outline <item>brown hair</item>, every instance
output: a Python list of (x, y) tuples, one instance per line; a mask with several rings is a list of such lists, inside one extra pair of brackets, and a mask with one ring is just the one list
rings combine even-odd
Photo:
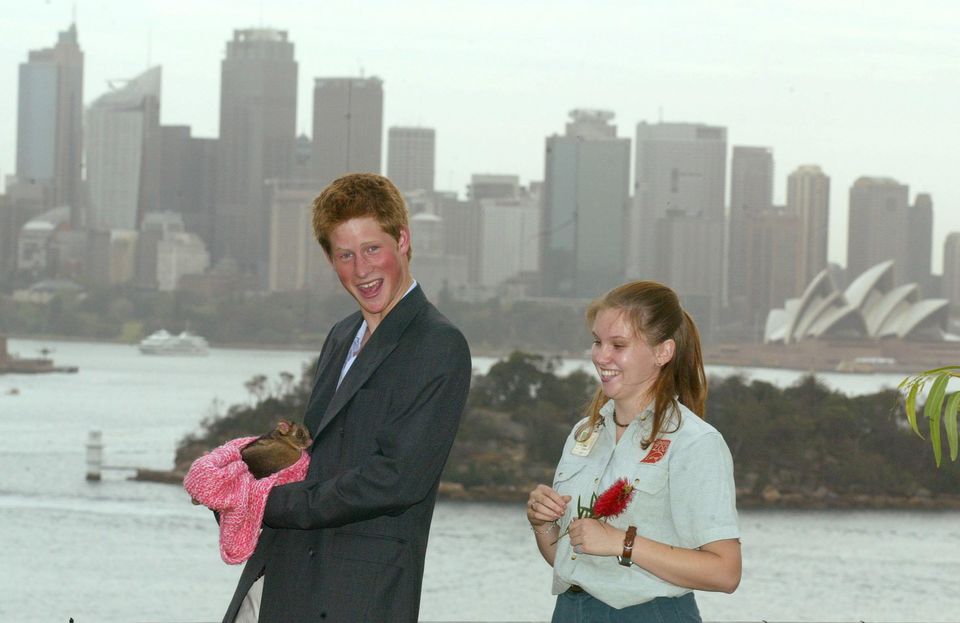
[[(653, 347), (669, 339), (675, 340), (674, 356), (661, 367), (653, 388), (654, 416), (650, 436), (642, 441), (641, 447), (645, 449), (660, 435), (668, 417), (668, 409), (672, 412), (676, 400), (704, 419), (707, 387), (701, 352), (699, 333), (690, 315), (681, 308), (677, 294), (668, 287), (653, 281), (636, 281), (619, 286), (590, 304), (586, 312), (587, 323), (592, 325), (599, 313), (611, 309), (621, 311), (637, 336)], [(598, 387), (586, 413), (588, 420), (584, 428), (596, 426), (601, 421), (600, 408), (609, 400), (602, 391), (602, 387)]]
[[(313, 202), (313, 214), (312, 219), (314, 234), (327, 256), (331, 255), (330, 235), (338, 225), (355, 218), (372, 217), (377, 221), (382, 230), (399, 242), (401, 230), (408, 229), (408, 212), (402, 196), (396, 186), (386, 177), (370, 173), (355, 173), (342, 176), (329, 184)], [(407, 254), (408, 261), (412, 255), (412, 249), (408, 249)]]

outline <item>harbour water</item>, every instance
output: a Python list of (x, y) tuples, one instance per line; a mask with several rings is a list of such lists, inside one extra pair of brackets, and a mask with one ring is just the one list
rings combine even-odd
[[(208, 358), (145, 357), (130, 345), (10, 340), (10, 350), (26, 357), (50, 347), (58, 364), (79, 366), (79, 374), (0, 377), (0, 573), (0, 621), (25, 623), (55, 621), (97, 622), (156, 621), (219, 621), (240, 571), (219, 561), (216, 527), (207, 511), (192, 505), (180, 487), (128, 481), (124, 472), (108, 472), (99, 484), (84, 481), (84, 446), (89, 430), (102, 430), (107, 464), (169, 469), (177, 441), (213, 410), (251, 399), (242, 384), (257, 373), (274, 380), (282, 370), (297, 374), (311, 352), (212, 349)], [(960, 575), (960, 512), (906, 512), (742, 511), (744, 570), (742, 585), (734, 595), (697, 594), (706, 621), (955, 621), (960, 611), (960, 594), (954, 582)], [(554, 600), (549, 594), (550, 570), (538, 555), (518, 505), (442, 502), (437, 509), (427, 558), (421, 616), (424, 621), (548, 621)], [(897, 383), (897, 375), (826, 375), (827, 384), (855, 395)], [(780, 370), (747, 370), (747, 375), (784, 385), (803, 375)], [(474, 363), (481, 372), (493, 362), (479, 357)], [(741, 371), (714, 368), (715, 375)], [(568, 361), (566, 370), (585, 364)]]

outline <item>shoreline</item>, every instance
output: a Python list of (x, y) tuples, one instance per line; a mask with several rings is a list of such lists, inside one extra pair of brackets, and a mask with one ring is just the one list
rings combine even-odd
[[(301, 352), (310, 355), (319, 356), (322, 346), (322, 342), (309, 346), (285, 343), (235, 342), (209, 342), (211, 348), (234, 350), (284, 351)], [(46, 341), (56, 341), (74, 343), (106, 344), (136, 346), (138, 342), (132, 342), (116, 338), (73, 336), (50, 334), (27, 335), (21, 334), (6, 334), (8, 340), (25, 340), (41, 342)], [(471, 347), (471, 355), (479, 357), (485, 357), (501, 359), (507, 357), (513, 349), (495, 349)], [(556, 356), (565, 359), (576, 359), (573, 355), (552, 354), (531, 350), (524, 351), (551, 357)]]
[[(736, 508), (755, 510), (914, 510), (947, 511), (960, 510), (960, 495), (925, 495), (901, 496), (882, 494), (836, 494), (828, 492), (794, 492), (782, 493), (766, 490), (759, 494), (738, 491)], [(437, 499), (448, 502), (496, 503), (523, 505), (527, 501), (530, 488), (513, 485), (466, 487), (459, 483), (441, 481)], [(129, 480), (181, 486), (185, 474), (172, 470), (157, 470), (137, 469), (135, 474)]]
[[(906, 376), (922, 370), (960, 362), (960, 343), (938, 343), (935, 348), (926, 343), (905, 346), (895, 349), (868, 342), (834, 343), (827, 342), (822, 344), (803, 343), (790, 347), (752, 343), (725, 344), (721, 343), (703, 345), (704, 366), (717, 367), (780, 370), (809, 374), (878, 375)], [(237, 341), (233, 342), (210, 341), (210, 347), (218, 349), (263, 351), (286, 351), (303, 353), (309, 356), (318, 356), (322, 346), (322, 339), (315, 344)], [(588, 353), (550, 352), (537, 348), (509, 347), (499, 348), (486, 345), (470, 345), (472, 356), (502, 360), (517, 351), (568, 361), (590, 360)], [(127, 341), (118, 338), (48, 334), (7, 334), (8, 340), (53, 341), (136, 346), (138, 342)], [(893, 365), (859, 369), (845, 368), (841, 364), (858, 355), (890, 355), (894, 349), (899, 356)], [(930, 346), (934, 352), (924, 353), (923, 346)]]

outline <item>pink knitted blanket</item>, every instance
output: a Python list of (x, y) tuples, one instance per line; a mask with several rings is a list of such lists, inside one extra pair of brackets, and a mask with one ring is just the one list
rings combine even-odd
[(194, 461), (184, 479), (184, 487), (194, 500), (220, 513), (220, 551), (222, 559), (229, 564), (238, 564), (248, 559), (254, 552), (259, 537), (267, 496), (274, 485), (303, 480), (306, 475), (309, 464), (309, 454), (304, 450), (296, 463), (276, 473), (261, 479), (255, 479), (242, 459), (240, 451), (258, 437), (245, 437), (230, 441)]

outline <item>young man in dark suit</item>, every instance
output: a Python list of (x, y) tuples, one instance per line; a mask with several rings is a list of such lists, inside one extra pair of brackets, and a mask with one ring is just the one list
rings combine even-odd
[(411, 243), (406, 208), (398, 189), (384, 176), (352, 173), (335, 181), (314, 201), (313, 230), (344, 287), (357, 302), (360, 310), (337, 323), (329, 333), (320, 354), (313, 389), (304, 420), (313, 438), (309, 473), (304, 481), (275, 487), (268, 498), (259, 545), (244, 569), (223, 623), (417, 621), (426, 546), (440, 475), (453, 442), (467, 395), (471, 372), (470, 354), (463, 336), (426, 298), (410, 272)]

